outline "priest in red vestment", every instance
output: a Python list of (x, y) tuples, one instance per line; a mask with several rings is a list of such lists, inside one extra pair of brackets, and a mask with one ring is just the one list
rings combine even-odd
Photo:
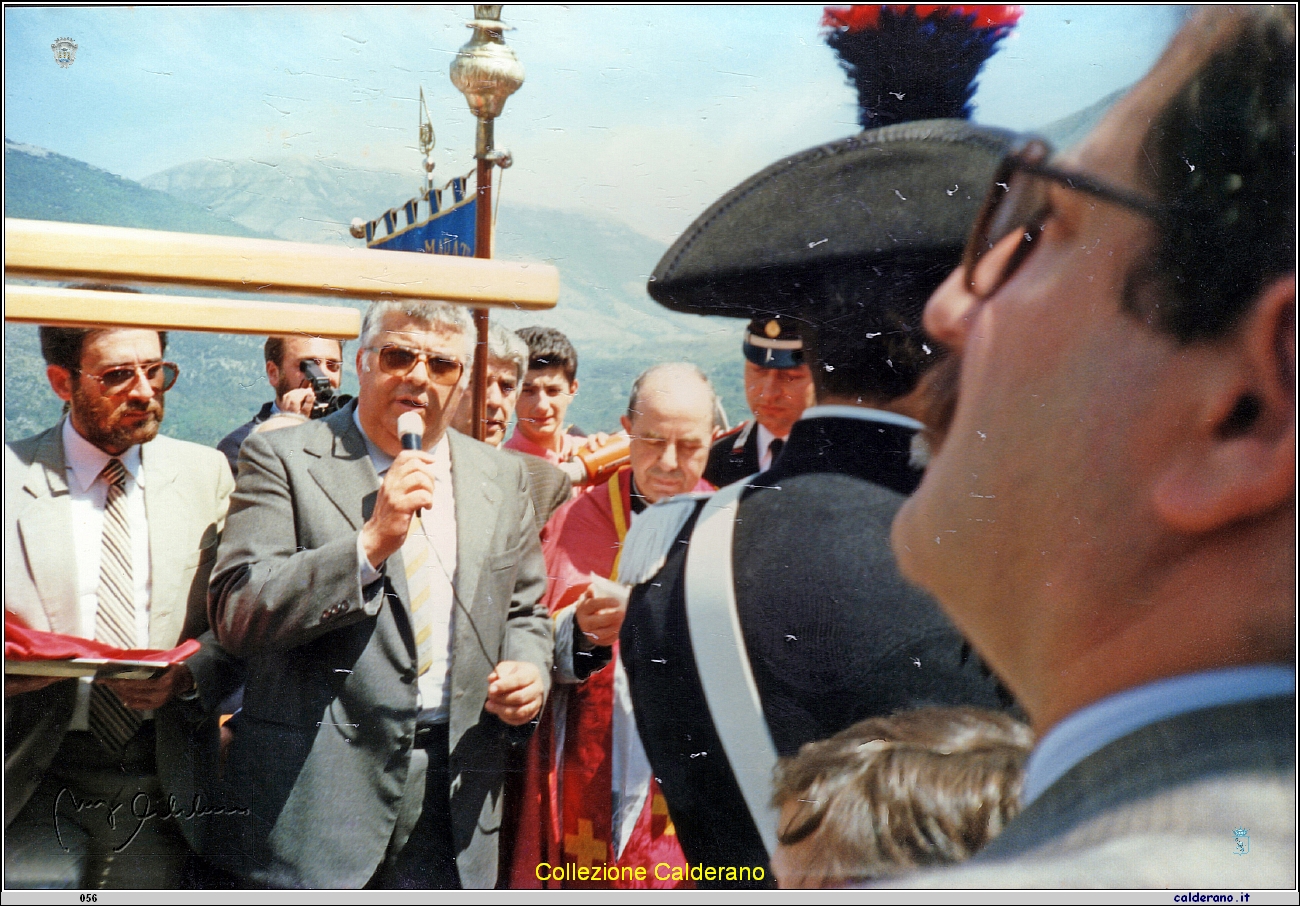
[(713, 490), (702, 478), (714, 432), (715, 395), (706, 377), (692, 364), (663, 364), (647, 370), (636, 380), (623, 424), (631, 439), (630, 462), (606, 482), (586, 489), (556, 512), (542, 534), (549, 584), (546, 600), (556, 624), (556, 687), (537, 732), (531, 740), (514, 838), (510, 886), (517, 888), (662, 888), (692, 886), (671, 876), (687, 864), (636, 731), (626, 679), (618, 662), (617, 641), (626, 606), (626, 589), (616, 586), (621, 543), (634, 517), (648, 505), (682, 493)]

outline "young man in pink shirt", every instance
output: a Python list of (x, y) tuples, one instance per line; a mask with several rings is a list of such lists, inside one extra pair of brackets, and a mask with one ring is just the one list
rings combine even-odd
[(585, 442), (584, 436), (568, 434), (564, 416), (578, 389), (576, 351), (563, 333), (553, 328), (534, 326), (520, 329), (516, 333), (527, 343), (529, 350), (529, 364), (517, 405), (517, 423), (514, 433), (505, 444), (506, 448), (541, 457), (556, 465), (568, 462)]

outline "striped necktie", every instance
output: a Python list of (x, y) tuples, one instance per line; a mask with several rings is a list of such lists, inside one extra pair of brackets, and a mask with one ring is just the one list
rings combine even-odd
[[(132, 569), (133, 553), (125, 500), (127, 472), (121, 461), (115, 458), (109, 461), (101, 474), (108, 486), (101, 546), (100, 579), (98, 589), (95, 639), (121, 649), (137, 648), (136, 615)], [(91, 730), (110, 751), (120, 752), (135, 734), (143, 721), (140, 713), (126, 707), (112, 690), (96, 683), (92, 688), (89, 722)]]
[(432, 555), (432, 542), (426, 533), (419, 513), (412, 517), (407, 538), (402, 548), (409, 596), (409, 608), (418, 656), (418, 671), (421, 676), (430, 669), (432, 662), (432, 608), (430, 604), (431, 593), (429, 577), (429, 570), (433, 568)]

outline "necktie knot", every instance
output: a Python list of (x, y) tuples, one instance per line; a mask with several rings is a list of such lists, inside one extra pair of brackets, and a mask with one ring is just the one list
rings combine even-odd
[(124, 488), (126, 479), (128, 473), (120, 459), (114, 458), (108, 461), (101, 474), (105, 481), (110, 487), (115, 486), (119, 488)]

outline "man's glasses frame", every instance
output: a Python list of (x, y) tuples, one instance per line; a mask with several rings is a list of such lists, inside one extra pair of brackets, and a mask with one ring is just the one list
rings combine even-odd
[(166, 392), (174, 386), (179, 376), (180, 368), (175, 362), (159, 361), (132, 365), (124, 365), (109, 369), (99, 374), (93, 374), (78, 368), (69, 369), (72, 374), (86, 377), (100, 383), (103, 393), (110, 394), (121, 393), (133, 387), (138, 376), (142, 374), (155, 391)]
[[(1025, 259), (1038, 231), (1044, 226), (1043, 215), (1049, 210), (1045, 182), (1056, 183), (1070, 190), (1084, 193), (1161, 222), (1172, 216), (1169, 208), (1129, 190), (1108, 185), (1087, 175), (1062, 169), (1047, 163), (1052, 154), (1052, 147), (1042, 139), (1030, 138), (1003, 159), (978, 214), (963, 253), (962, 266), (967, 288), (982, 300), (995, 294), (1008, 282)], [(1000, 272), (991, 280), (977, 280), (977, 269), (987, 253), (1017, 229), (1023, 233), (1020, 244), (1002, 263)], [(1026, 183), (1025, 176), (1036, 179)]]
[(404, 377), (412, 372), (418, 363), (423, 362), (430, 379), (433, 383), (444, 386), (452, 386), (458, 383), (464, 371), (465, 365), (461, 361), (447, 358), (436, 353), (427, 353), (394, 344), (388, 344), (378, 347), (367, 347), (367, 351), (374, 352), (381, 370), (393, 376)]
[(298, 360), (298, 367), (301, 372), (305, 374), (305, 366), (309, 364), (314, 364), (326, 371), (332, 374), (341, 372), (343, 363), (343, 360), (313, 357), (305, 357)]

